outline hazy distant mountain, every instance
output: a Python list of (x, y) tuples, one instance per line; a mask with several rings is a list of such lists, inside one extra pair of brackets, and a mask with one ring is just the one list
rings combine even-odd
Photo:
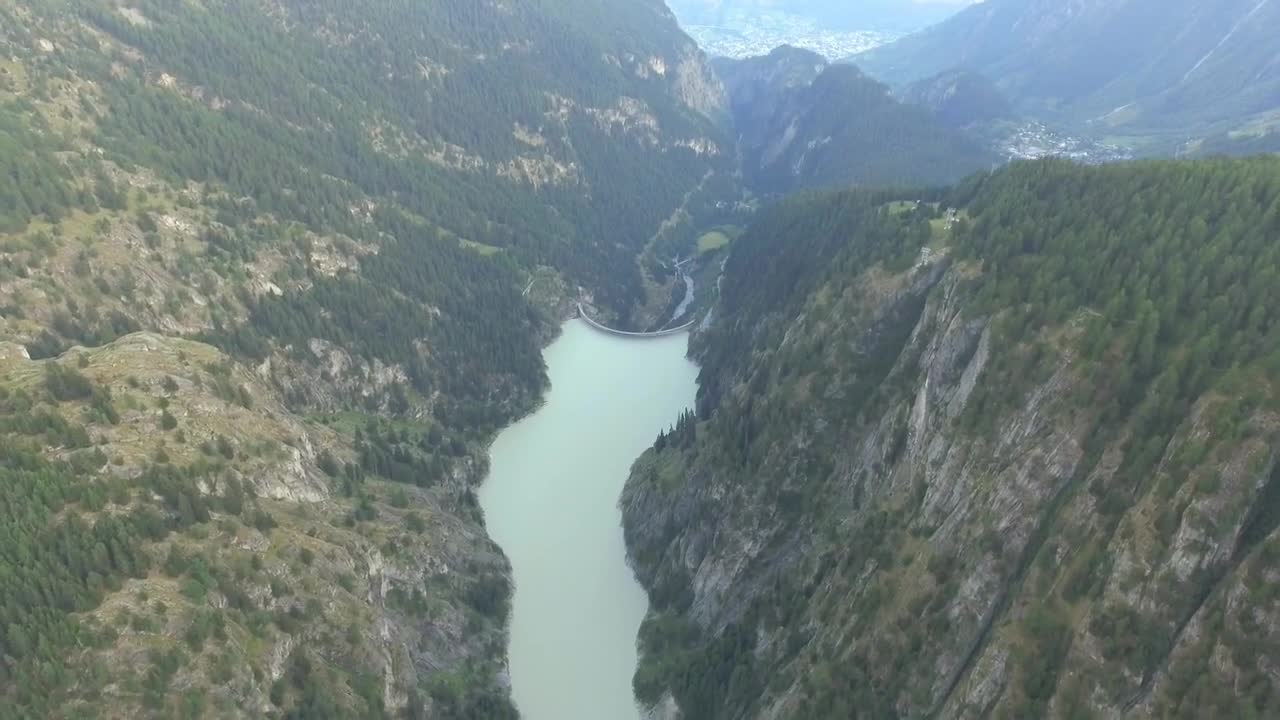
[(976, 73), (960, 70), (944, 72), (913, 84), (902, 93), (902, 99), (906, 102), (922, 106), (933, 112), (937, 118), (950, 127), (962, 128), (984, 123), (1015, 118), (1016, 113), (1008, 101), (990, 80)]
[(1248, 133), (1225, 133), (1191, 142), (1181, 149), (1180, 154), (1186, 157), (1205, 157), (1222, 155), (1241, 156), (1264, 154), (1280, 154), (1280, 129), (1268, 128)]
[(1097, 128), (1100, 133), (1166, 135), (1169, 139), (1242, 127), (1280, 107), (1280, 59), (1275, 40), (1280, 34), (1280, 3), (1272, 0), (991, 0), (968, 8), (942, 24), (855, 57), (860, 67), (897, 87), (956, 68), (976, 71), (991, 79), (1019, 110)]
[(727, 88), (748, 183), (762, 193), (784, 193), (811, 187), (862, 185), (927, 185), (948, 183), (989, 166), (996, 158), (976, 142), (939, 121), (929, 109), (901, 103), (891, 95), (888, 88), (849, 65), (825, 66), (820, 56), (785, 46), (765, 57), (741, 61), (719, 60), (714, 63)]

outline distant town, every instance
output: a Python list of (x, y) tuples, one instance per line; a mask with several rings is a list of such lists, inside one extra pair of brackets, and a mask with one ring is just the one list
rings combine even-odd
[(1063, 157), (1090, 164), (1107, 163), (1133, 159), (1133, 154), (1128, 149), (1083, 138), (1070, 136), (1051, 129), (1039, 122), (1027, 121), (1018, 126), (998, 143), (1000, 149), (1010, 160), (1031, 159), (1052, 156)]
[(765, 55), (781, 45), (790, 45), (816, 52), (831, 61), (837, 61), (892, 41), (900, 35), (873, 31), (841, 32), (823, 29), (809, 19), (783, 12), (752, 13), (732, 13), (722, 25), (685, 24), (684, 29), (709, 55), (739, 59), (749, 57)]

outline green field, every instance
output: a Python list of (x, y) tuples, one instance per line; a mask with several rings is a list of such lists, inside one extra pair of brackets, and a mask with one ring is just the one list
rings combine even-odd
[(930, 221), (932, 239), (939, 240), (949, 238), (950, 232), (947, 227), (947, 222), (945, 218), (935, 218)]
[(740, 227), (724, 226), (705, 232), (697, 241), (697, 251), (699, 255), (705, 255), (717, 251), (730, 244), (742, 231)]

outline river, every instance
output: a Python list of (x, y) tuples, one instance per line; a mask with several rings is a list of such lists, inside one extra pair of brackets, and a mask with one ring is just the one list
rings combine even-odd
[(682, 320), (683, 316), (693, 303), (696, 297), (695, 292), (695, 282), (692, 275), (686, 271), (681, 271), (680, 276), (685, 285), (685, 295), (681, 302), (677, 307), (672, 316), (669, 325), (673, 326), (678, 322)]
[(509, 646), (512, 695), (524, 720), (631, 720), (639, 717), (630, 685), (637, 661), (636, 634), (647, 609), (647, 597), (627, 566), (618, 501), (631, 464), (695, 398), (697, 369), (686, 357), (686, 334), (653, 339), (628, 339), (596, 331), (580, 320), (572, 320), (545, 353), (551, 384), (545, 404), (534, 414), (504, 430), (491, 447), (491, 471), (479, 494), (489, 533), (511, 559), (515, 584)]

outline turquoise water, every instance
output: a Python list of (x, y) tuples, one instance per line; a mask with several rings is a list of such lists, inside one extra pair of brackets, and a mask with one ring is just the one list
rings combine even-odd
[(545, 351), (552, 386), (541, 410), (500, 433), (491, 450), (492, 470), (479, 494), (489, 532), (511, 560), (515, 583), (509, 652), (513, 699), (525, 720), (630, 720), (639, 716), (630, 684), (636, 665), (636, 635), (647, 608), (647, 598), (626, 563), (618, 500), (633, 460), (695, 400), (697, 368), (686, 359), (687, 335), (654, 339), (627, 339), (601, 333), (576, 320), (566, 323), (562, 336)]

